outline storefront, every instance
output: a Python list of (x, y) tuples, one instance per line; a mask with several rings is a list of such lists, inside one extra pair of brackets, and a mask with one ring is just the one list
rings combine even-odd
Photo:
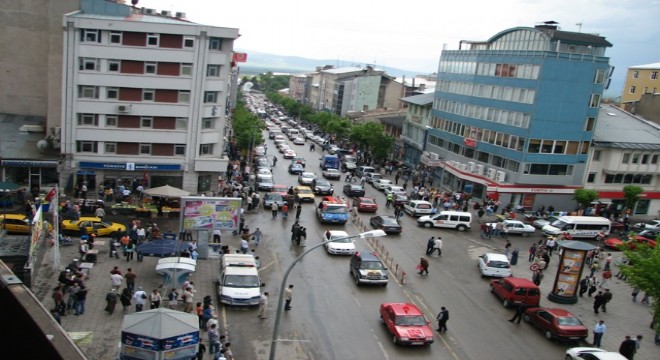
[(422, 155), (422, 151), (415, 146), (408, 143), (408, 140), (404, 138), (403, 143), (403, 162), (408, 165), (412, 168), (416, 168), (420, 162), (420, 158)]
[[(660, 192), (656, 191), (646, 191), (640, 194), (640, 199), (636, 204), (632, 214), (635, 215), (648, 215), (655, 216), (660, 210)], [(598, 191), (599, 197), (599, 201), (604, 202), (610, 202), (616, 205), (618, 210), (625, 208), (625, 202), (626, 202), (623, 191)]]
[(58, 184), (58, 161), (38, 160), (17, 160), (5, 159), (0, 162), (1, 168), (0, 181), (11, 182), (18, 185), (23, 189), (34, 194), (44, 194), (53, 187)]
[(114, 188), (121, 184), (128, 186), (135, 187), (139, 184), (146, 188), (167, 185), (179, 188), (183, 188), (183, 176), (181, 164), (160, 164), (126, 163), (86, 162), (79, 162), (79, 169), (75, 175), (71, 175), (68, 180), (66, 186), (68, 191), (72, 190), (78, 183), (85, 183), (90, 191), (97, 190), (99, 185), (110, 186)]

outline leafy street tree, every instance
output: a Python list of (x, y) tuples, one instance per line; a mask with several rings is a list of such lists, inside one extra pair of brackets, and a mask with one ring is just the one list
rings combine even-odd
[(623, 187), (623, 194), (626, 201), (626, 207), (632, 211), (637, 203), (641, 197), (641, 195), (644, 191), (642, 187), (634, 185), (628, 185)]
[(653, 248), (647, 245), (636, 243), (634, 249), (625, 245), (622, 249), (626, 258), (630, 260), (629, 265), (624, 265), (622, 269), (624, 275), (627, 275), (627, 282), (630, 284), (639, 288), (641, 292), (648, 294), (651, 299), (650, 303), (652, 307), (652, 311), (656, 322), (660, 322), (660, 247)]
[(574, 191), (574, 200), (580, 205), (584, 208), (588, 207), (593, 202), (599, 198), (598, 192), (594, 190), (585, 189), (581, 188)]
[(367, 122), (368, 123), (354, 125), (351, 129), (349, 136), (349, 140), (357, 144), (359, 148), (371, 151), (374, 160), (379, 161), (387, 158), (395, 141), (395, 139), (385, 133), (383, 125), (379, 123), (371, 122)]
[(262, 132), (265, 128), (264, 122), (246, 108), (245, 103), (241, 100), (236, 105), (233, 111), (232, 118), (233, 137), (232, 142), (236, 144), (237, 150), (246, 155), (251, 148), (264, 142)]

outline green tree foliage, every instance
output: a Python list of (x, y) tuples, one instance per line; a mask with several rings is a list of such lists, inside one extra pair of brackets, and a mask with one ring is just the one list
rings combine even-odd
[(355, 125), (351, 128), (349, 135), (349, 140), (357, 144), (359, 148), (370, 150), (375, 161), (387, 159), (394, 143), (395, 139), (384, 132), (383, 124), (372, 122)]
[(234, 131), (233, 140), (244, 155), (247, 154), (247, 150), (255, 146), (264, 142), (262, 132), (265, 128), (264, 122), (246, 108), (245, 104), (242, 100), (237, 103), (232, 115), (232, 126)]
[(594, 190), (585, 189), (581, 188), (574, 191), (574, 195), (573, 199), (580, 205), (586, 208), (593, 202), (599, 198), (598, 192)]
[(269, 71), (268, 73), (262, 74), (257, 77), (253, 77), (251, 81), (255, 84), (255, 88), (265, 93), (274, 92), (284, 89), (289, 87), (289, 75), (273, 75), (273, 73)]
[(633, 185), (628, 185), (623, 187), (623, 194), (626, 201), (626, 208), (633, 210), (636, 204), (639, 200), (643, 192), (643, 188), (639, 186)]
[(650, 246), (643, 244), (636, 244), (634, 249), (623, 247), (623, 253), (630, 261), (629, 265), (623, 265), (622, 271), (627, 277), (627, 282), (633, 286), (638, 287), (642, 292), (646, 292), (652, 300), (651, 303), (653, 308), (654, 318), (660, 320), (660, 247), (651, 248)]

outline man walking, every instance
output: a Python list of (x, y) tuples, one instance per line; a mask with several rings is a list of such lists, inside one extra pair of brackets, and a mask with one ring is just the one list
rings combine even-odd
[(285, 299), (285, 305), (284, 310), (291, 310), (292, 293), (294, 285), (290, 284), (286, 290), (285, 288), (285, 295), (284, 293)]
[(262, 234), (262, 233), (259, 228), (255, 228), (257, 229), (252, 233), (254, 241), (255, 246), (258, 246), (261, 240)]
[(419, 271), (418, 274), (423, 275), (423, 274), (428, 275), (429, 272), (428, 271), (429, 264), (427, 260), (426, 259), (422, 257), (421, 259), (420, 257), (420, 263), (418, 266)]
[(269, 292), (265, 291), (261, 296), (259, 303), (259, 311), (258, 315), (260, 319), (266, 319), (266, 311), (268, 303), (268, 298)]
[(579, 296), (582, 297), (587, 291), (589, 287), (589, 276), (584, 276), (586, 277), (582, 279), (579, 284)]
[(137, 291), (134, 293), (133, 297), (135, 300), (135, 308), (136, 312), (141, 312), (143, 309), (148, 297), (146, 293), (143, 289), (142, 287), (139, 287)]
[(296, 207), (296, 214), (295, 216), (296, 220), (299, 220), (301, 214), (302, 208), (302, 203), (298, 203)]
[(135, 287), (135, 281), (137, 277), (137, 276), (133, 271), (132, 273), (132, 268), (127, 268), (127, 273), (123, 276), (126, 280), (126, 285), (129, 289), (129, 291), (133, 292)]
[(625, 340), (621, 343), (619, 349), (619, 353), (629, 360), (633, 360), (637, 349), (637, 342), (634, 340), (629, 336), (625, 336)]
[(431, 255), (437, 250), (439, 256), (442, 256), (442, 250), (443, 242), (441, 239), (441, 237), (437, 237), (439, 238), (435, 239), (434, 244), (433, 251), (432, 249)]
[(599, 314), (599, 308), (604, 304), (605, 300), (605, 298), (602, 291), (599, 291), (597, 295), (594, 296), (593, 308), (595, 314)]
[(429, 238), (427, 242), (426, 255), (430, 255), (433, 252), (435, 243), (435, 237), (431, 236), (433, 237)]
[(517, 305), (515, 313), (513, 317), (507, 321), (514, 323), (512, 322), (515, 322), (519, 325), (521, 321), (525, 312), (526, 308), (525, 304), (521, 303)]
[(602, 346), (601, 345), (602, 338), (605, 333), (607, 329), (605, 324), (603, 320), (600, 320), (594, 327), (594, 339), (593, 346), (598, 347)]
[(604, 294), (603, 292), (603, 296), (602, 311), (606, 313), (607, 312), (606, 305), (611, 301), (613, 296), (613, 295), (609, 288), (608, 290), (606, 287)]
[(447, 326), (446, 324), (449, 318), (448, 311), (445, 306), (442, 306), (440, 311), (436, 318), (438, 322), (438, 327), (436, 330), (439, 332), (446, 332), (447, 330)]

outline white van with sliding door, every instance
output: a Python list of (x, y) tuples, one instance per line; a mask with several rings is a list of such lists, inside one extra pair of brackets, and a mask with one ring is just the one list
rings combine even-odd
[(609, 219), (601, 217), (585, 216), (562, 216), (553, 222), (542, 227), (542, 231), (547, 235), (555, 236), (566, 233), (570, 235), (573, 238), (587, 238), (596, 239), (601, 235), (609, 235), (611, 228), (611, 223)]

